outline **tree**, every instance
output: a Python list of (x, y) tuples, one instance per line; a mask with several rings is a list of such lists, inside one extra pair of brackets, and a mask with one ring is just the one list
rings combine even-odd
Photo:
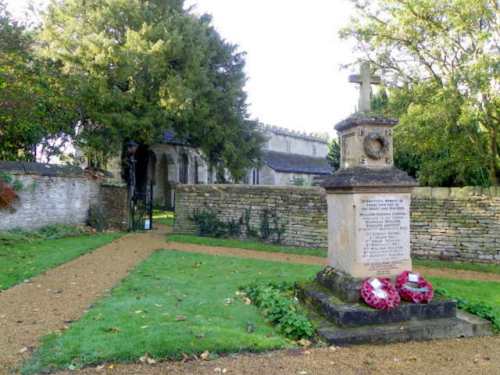
[[(500, 62), (497, 55), (500, 44), (498, 17), (498, 3), (493, 0), (445, 0), (437, 2), (426, 0), (382, 0), (372, 1), (352, 0), (358, 12), (350, 25), (342, 31), (342, 37), (355, 39), (360, 59), (368, 61), (385, 74), (390, 100), (399, 103), (402, 112), (396, 140), (408, 146), (407, 150), (413, 149), (421, 167), (418, 173), (421, 180), (428, 184), (460, 185), (465, 183), (496, 184), (500, 175), (500, 154), (499, 117), (500, 97), (498, 91), (500, 72)], [(403, 140), (399, 136), (409, 137)], [(436, 174), (443, 174), (442, 179)]]
[(211, 25), (210, 17), (196, 17), (184, 9), (182, 0), (108, 0), (65, 0), (51, 2), (44, 20), (43, 30), (40, 35), (43, 43), (40, 50), (43, 55), (61, 64), (63, 72), (77, 78), (79, 124), (76, 139), (78, 145), (102, 163), (119, 152), (125, 139), (133, 139), (148, 145), (156, 143), (164, 130), (173, 129), (180, 136), (187, 139), (194, 147), (201, 147), (211, 164), (227, 166), (236, 179), (259, 157), (258, 153), (262, 140), (248, 118), (243, 87), (245, 82), (243, 54), (237, 52), (237, 47), (224, 41)]
[(33, 43), (32, 35), (21, 25), (14, 21), (6, 10), (5, 2), (0, 0), (0, 152), (0, 159), (7, 160), (36, 160), (37, 148), (42, 149), (47, 157), (58, 154), (66, 139), (65, 135), (71, 134), (71, 100), (71, 96), (64, 85), (64, 77), (60, 75), (56, 66), (35, 56), (32, 49)]
[(330, 144), (329, 145), (329, 151), (327, 157), (328, 161), (333, 169), (335, 171), (339, 169), (340, 167), (341, 151), (339, 142), (337, 138), (333, 138)]

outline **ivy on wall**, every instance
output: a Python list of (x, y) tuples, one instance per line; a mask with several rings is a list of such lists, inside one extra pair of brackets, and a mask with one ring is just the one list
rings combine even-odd
[(220, 220), (216, 212), (207, 209), (195, 211), (189, 218), (197, 227), (198, 235), (202, 236), (219, 238), (223, 237), (230, 238), (240, 238), (243, 234), (250, 238), (257, 238), (262, 240), (279, 244), (281, 243), (285, 233), (287, 224), (280, 219), (276, 211), (277, 210), (267, 209), (262, 210), (260, 217), (259, 229), (254, 228), (251, 224), (251, 208), (246, 208), (239, 220), (232, 220), (228, 222), (224, 222)]

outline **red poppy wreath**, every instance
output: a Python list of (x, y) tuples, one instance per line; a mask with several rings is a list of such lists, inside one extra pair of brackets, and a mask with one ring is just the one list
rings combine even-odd
[(433, 290), (432, 284), (423, 278), (421, 275), (407, 271), (405, 271), (399, 275), (396, 279), (396, 288), (399, 294), (403, 300), (415, 303), (428, 303), (432, 301), (434, 295)]
[(390, 310), (400, 306), (400, 297), (396, 289), (392, 285), (389, 279), (385, 278), (369, 278), (362, 283), (361, 290), (361, 295), (366, 304), (376, 309), (385, 310)]

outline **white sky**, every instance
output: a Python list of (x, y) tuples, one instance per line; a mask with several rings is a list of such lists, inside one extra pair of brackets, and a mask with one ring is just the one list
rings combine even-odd
[[(334, 135), (333, 126), (355, 111), (358, 96), (356, 87), (348, 82), (349, 71), (340, 69), (341, 64), (349, 63), (353, 61), (352, 47), (348, 42), (338, 40), (338, 30), (348, 23), (352, 10), (349, 0), (187, 0), (187, 5), (196, 5), (196, 12), (208, 13), (212, 15), (215, 26), (224, 38), (239, 45), (240, 49), (247, 52), (247, 64), (246, 71), (248, 78), (247, 89), (251, 115), (264, 123), (307, 132), (327, 132)], [(30, 0), (6, 0), (10, 10), (16, 17), (22, 17), (23, 10)], [(36, 5), (43, 4), (45, 0), (32, 0)]]

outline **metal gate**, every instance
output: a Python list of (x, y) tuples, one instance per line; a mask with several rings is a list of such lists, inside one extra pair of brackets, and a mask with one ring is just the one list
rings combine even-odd
[[(129, 221), (128, 225), (129, 231), (153, 230), (153, 194), (154, 185), (153, 180), (147, 172), (145, 181), (138, 181), (138, 167), (147, 168), (149, 162), (146, 158), (146, 164), (139, 164), (136, 155), (139, 145), (134, 142), (127, 143), (127, 165), (128, 171), (127, 175), (128, 193), (128, 199)], [(144, 170), (141, 174), (144, 175)]]

